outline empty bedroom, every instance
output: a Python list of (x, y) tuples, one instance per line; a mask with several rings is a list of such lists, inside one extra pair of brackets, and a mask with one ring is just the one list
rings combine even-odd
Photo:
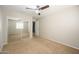
[(59, 5), (55, 6), (51, 5), (0, 5), (0, 53), (5, 54), (5, 53), (7, 54), (11, 53), (9, 54), (29, 54), (27, 53), (34, 54), (32, 53), (37, 54), (35, 53), (42, 54), (78, 54), (79, 52), (79, 6), (77, 5), (61, 5), (63, 6)]

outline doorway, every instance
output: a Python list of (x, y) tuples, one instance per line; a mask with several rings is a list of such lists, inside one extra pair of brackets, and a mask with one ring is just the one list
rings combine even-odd
[(35, 36), (35, 22), (33, 20), (32, 25), (33, 23), (32, 28), (33, 36)]
[(28, 22), (27, 21), (23, 21), (19, 20), (9, 19), (8, 22), (8, 42), (13, 42), (24, 39), (29, 37), (28, 26)]

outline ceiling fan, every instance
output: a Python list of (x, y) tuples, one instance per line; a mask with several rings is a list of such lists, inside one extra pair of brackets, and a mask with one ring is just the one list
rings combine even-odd
[(36, 6), (32, 6), (32, 7), (27, 6), (26, 9), (35, 10), (35, 11), (39, 16), (40, 14), (40, 10), (43, 10), (48, 8), (50, 6), (48, 5), (43, 6), (37, 5)]

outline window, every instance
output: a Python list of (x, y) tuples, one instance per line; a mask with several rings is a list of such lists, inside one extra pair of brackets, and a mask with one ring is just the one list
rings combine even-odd
[(24, 27), (24, 26), (23, 22), (17, 22), (16, 25), (16, 29), (23, 29)]

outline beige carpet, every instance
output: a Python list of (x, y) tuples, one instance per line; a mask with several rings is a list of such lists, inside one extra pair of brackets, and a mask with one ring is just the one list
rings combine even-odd
[(46, 53), (44, 54), (49, 53), (53, 53), (51, 54), (56, 53), (79, 53), (79, 50), (74, 49), (70, 47), (57, 43), (46, 39), (42, 39), (37, 37), (32, 38), (34, 39), (30, 39), (27, 37), (25, 37), (21, 39), (17, 39), (17, 41), (15, 37), (11, 37), (10, 36), (9, 41), (10, 39), (9, 44), (5, 45), (3, 49), (3, 51), (7, 52), (8, 53), (18, 53), (16, 54), (21, 53)]

